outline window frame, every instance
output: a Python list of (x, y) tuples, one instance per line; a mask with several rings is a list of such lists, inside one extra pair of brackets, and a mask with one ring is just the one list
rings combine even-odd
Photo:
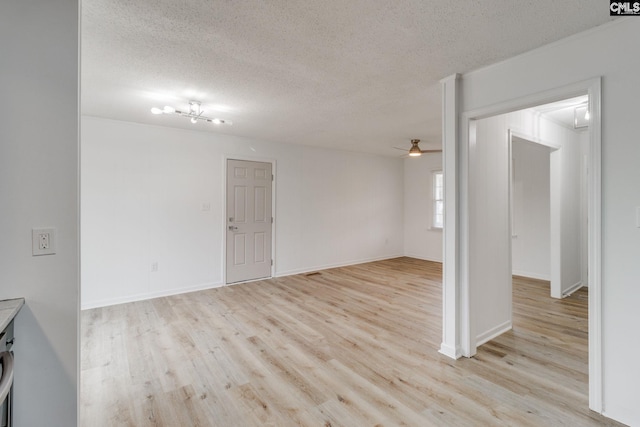
[[(442, 170), (433, 170), (431, 173), (432, 180), (431, 209), (431, 228), (435, 230), (442, 230), (444, 225), (444, 176)], [(442, 214), (438, 215), (438, 207), (442, 206)], [(440, 198), (438, 198), (438, 187), (440, 187)], [(440, 176), (440, 186), (438, 186), (438, 176)], [(438, 217), (441, 220), (438, 222)]]

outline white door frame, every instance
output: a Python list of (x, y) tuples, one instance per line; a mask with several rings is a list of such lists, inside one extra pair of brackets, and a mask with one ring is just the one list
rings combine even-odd
[[(228, 160), (236, 160), (269, 163), (272, 165), (272, 173), (273, 177), (272, 186), (272, 194), (271, 213), (273, 220), (272, 226), (271, 249), (271, 254), (273, 261), (271, 268), (271, 277), (275, 277), (276, 261), (276, 227), (277, 219), (275, 215), (276, 209), (276, 178), (277, 174), (276, 167), (276, 160), (271, 158), (256, 157), (243, 155), (228, 155), (224, 154), (222, 159), (223, 163), (222, 169), (222, 197), (223, 215), (221, 219), (222, 237), (223, 235), (221, 256), (222, 274), (224, 281), (224, 286), (229, 285), (227, 282), (226, 265), (227, 249), (227, 228), (228, 224), (227, 219), (227, 168)], [(238, 282), (232, 284), (242, 283), (244, 282)]]
[[(445, 271), (448, 265), (455, 270), (452, 280), (448, 281), (445, 273), (443, 295), (443, 348), (454, 346), (465, 356), (469, 357), (475, 353), (471, 306), (470, 301), (469, 258), (470, 260), (468, 203), (469, 197), (469, 145), (474, 135), (475, 120), (549, 103), (585, 94), (589, 94), (589, 109), (592, 119), (589, 127), (588, 198), (588, 210), (589, 220), (588, 229), (589, 313), (589, 408), (602, 414), (602, 232), (601, 177), (601, 77), (584, 81), (507, 101), (480, 109), (456, 114), (459, 108), (443, 106), (443, 135), (445, 159), (444, 166), (455, 170), (445, 170), (445, 180), (452, 177), (458, 191), (458, 196), (445, 201), (446, 218), (453, 219), (445, 223), (445, 251), (444, 255)], [(457, 105), (459, 97), (458, 75), (444, 81), (444, 97), (449, 96)], [(445, 340), (450, 329), (456, 332), (455, 341)], [(453, 302), (446, 296), (452, 292), (458, 296)], [(458, 249), (448, 251), (448, 247)]]

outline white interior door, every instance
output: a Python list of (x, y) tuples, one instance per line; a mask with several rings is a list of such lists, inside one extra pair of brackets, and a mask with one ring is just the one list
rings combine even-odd
[(270, 277), (272, 262), (271, 252), (272, 226), (272, 164), (250, 161), (233, 160), (229, 159), (227, 163), (227, 209), (226, 264), (226, 283), (232, 283)]

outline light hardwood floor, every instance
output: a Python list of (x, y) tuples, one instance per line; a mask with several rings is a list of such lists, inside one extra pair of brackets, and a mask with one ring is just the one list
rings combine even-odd
[(548, 283), (514, 277), (514, 329), (481, 347), (474, 358), (453, 361), (437, 353), (441, 339), (441, 264), (407, 258), (401, 258), (323, 271), (318, 274), (291, 276), (98, 309), (82, 312), (81, 426), (325, 426), (557, 426), (619, 425), (588, 410), (587, 385), (587, 292), (582, 290), (562, 301), (549, 298)]

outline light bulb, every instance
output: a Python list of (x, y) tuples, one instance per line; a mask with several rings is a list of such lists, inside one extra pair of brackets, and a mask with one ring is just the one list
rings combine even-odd
[(214, 118), (213, 120), (212, 118), (212, 123), (218, 125), (223, 123), (223, 121), (222, 120), (218, 118)]
[(152, 114), (156, 114), (156, 115), (164, 113), (162, 112), (164, 111), (159, 108), (155, 107), (151, 108), (151, 110)]
[(412, 146), (410, 150), (409, 151), (409, 156), (414, 157), (416, 157), (421, 156), (422, 152), (418, 146), (418, 144), (419, 140), (412, 140)]
[(590, 114), (588, 110), (585, 112), (585, 116), (584, 117), (586, 121), (589, 121), (590, 119)]
[(197, 118), (193, 117), (190, 119), (191, 123), (195, 124), (196, 122), (197, 124)]
[(167, 114), (171, 114), (175, 113), (175, 108), (174, 108), (170, 106), (166, 106), (163, 108), (163, 112)]

